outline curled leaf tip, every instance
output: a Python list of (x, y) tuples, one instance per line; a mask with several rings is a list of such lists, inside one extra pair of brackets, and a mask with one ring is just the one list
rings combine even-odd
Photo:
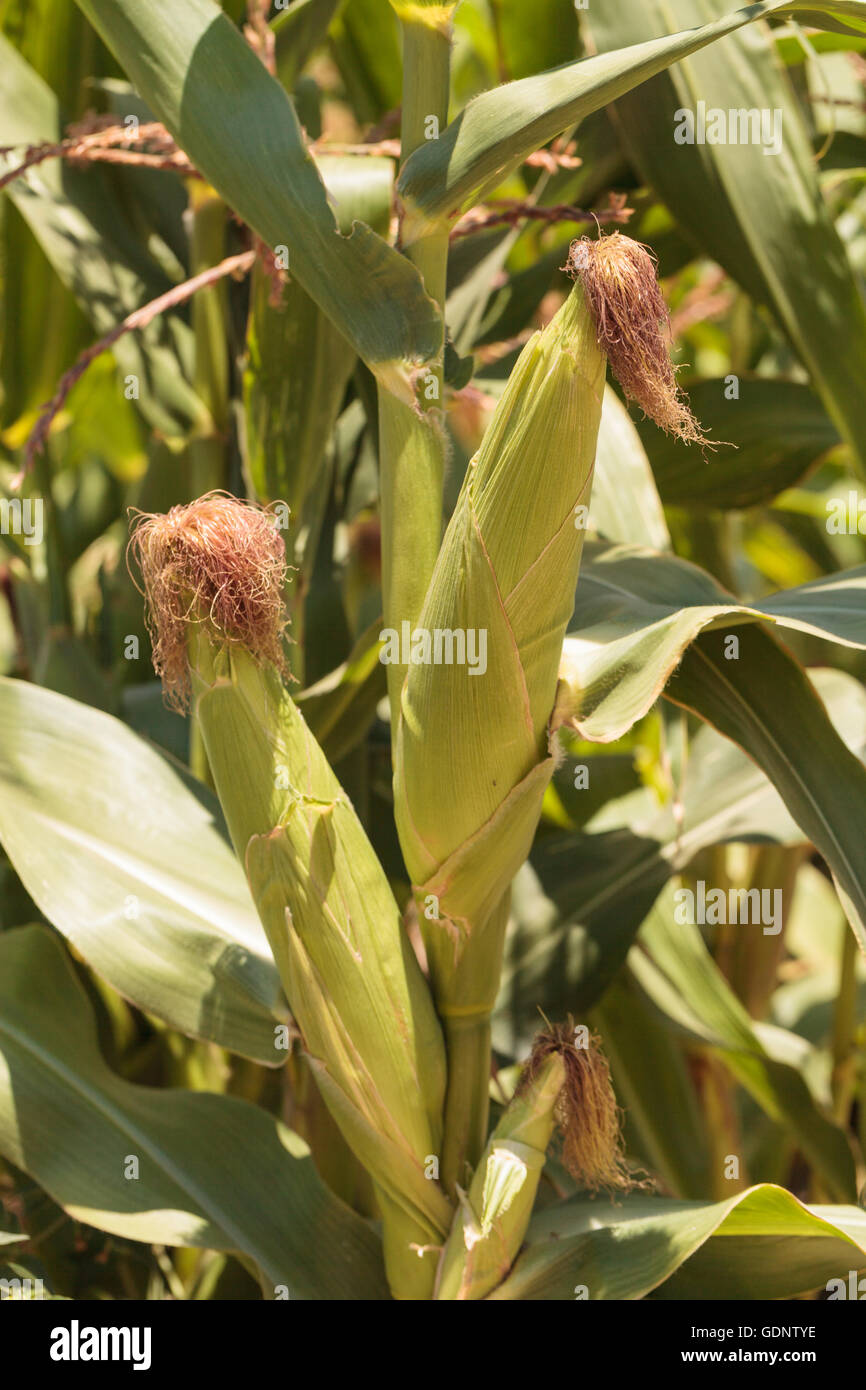
[(575, 279), (579, 279), (596, 326), (599, 343), (627, 397), (635, 401), (652, 421), (684, 442), (708, 447), (707, 438), (679, 389), (665, 336), (670, 317), (657, 280), (655, 257), (646, 246), (618, 232), (594, 240), (586, 236), (572, 242), (565, 270)]
[(555, 1053), (561, 1057), (566, 1076), (556, 1103), (555, 1118), (562, 1137), (562, 1160), (574, 1180), (588, 1190), (626, 1191), (640, 1185), (624, 1160), (620, 1113), (612, 1087), (608, 1063), (597, 1036), (584, 1026), (576, 1028), (570, 1017), (566, 1023), (550, 1025), (536, 1036), (531, 1054), (521, 1077), (518, 1094), (528, 1087), (546, 1059)]
[(283, 595), (287, 566), (284, 542), (272, 511), (221, 492), (212, 492), (188, 504), (172, 507), (167, 514), (134, 513), (127, 558), (134, 557), (140, 573), (146, 604), (146, 623), (152, 640), (154, 669), (161, 678), (168, 706), (182, 711), (188, 707), (191, 695), (188, 643), (189, 624), (205, 624), (215, 639), (243, 645), (258, 662), (270, 664), (286, 675), (283, 639), (288, 620)]

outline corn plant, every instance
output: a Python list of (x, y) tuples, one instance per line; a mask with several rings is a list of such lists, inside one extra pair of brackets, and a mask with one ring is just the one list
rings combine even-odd
[(184, 0), (46, 0), (39, 6), (0, 5), (3, 285), (0, 584), (0, 1181), (14, 1270), (37, 1270), (58, 1294), (77, 1297), (466, 1300), (842, 1296), (866, 1265), (862, 1203), (866, 1141), (866, 666), (866, 563), (857, 489), (866, 474), (863, 194), (865, 0), (726, 1), (418, 0)]

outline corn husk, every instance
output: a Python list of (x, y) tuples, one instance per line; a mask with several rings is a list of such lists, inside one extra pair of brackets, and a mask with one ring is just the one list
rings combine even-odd
[(467, 1194), (460, 1192), (460, 1203), (442, 1256), (435, 1295), (438, 1300), (472, 1300), (484, 1298), (506, 1277), (521, 1245), (530, 1220), (547, 1151), (554, 1130), (557, 1104), (565, 1079), (565, 1067), (561, 1057), (554, 1053), (546, 1059), (528, 1088), (512, 1100), (490, 1138)]
[(561, 1132), (561, 1161), (580, 1187), (592, 1191), (626, 1191), (636, 1183), (623, 1158), (621, 1119), (600, 1039), (584, 1027), (576, 1029), (570, 1017), (566, 1023), (547, 1027), (538, 1034), (516, 1092), (499, 1121), (487, 1145), (467, 1193), (459, 1192), (459, 1205), (438, 1269), (435, 1297), (440, 1300), (484, 1299), (507, 1275), (523, 1243), (534, 1206), (539, 1182), (555, 1128)]
[[(446, 534), (417, 626), (425, 631), (485, 630), (487, 671), (473, 674), (469, 664), (410, 664), (403, 687), (395, 744), (395, 814), (405, 861), (415, 888), (438, 1009), (447, 1029), (451, 1087), (472, 1063), (459, 1056), (472, 1022), (483, 1032), (498, 989), (510, 881), (529, 851), (554, 763), (549, 747), (549, 723), (555, 700), (562, 639), (571, 614), (581, 554), (604, 387), (605, 361), (581, 286), (576, 285), (552, 322), (527, 343), (513, 370), (477, 455), (473, 458)], [(484, 1073), (473, 1088), (474, 1132), (458, 1140), (458, 1154), (448, 1153), (448, 1185), (464, 1180), (464, 1160), (475, 1162), (484, 1140)]]
[(430, 1298), (436, 1253), (446, 1233), (452, 1209), (439, 1186), (425, 1174), (440, 1150), (445, 1069), (443, 1040), (426, 983), (402, 927), (400, 915), (386, 878), (351, 805), (276, 672), (236, 644), (214, 644), (205, 628), (194, 632), (191, 668), (195, 704), (212, 773), (236, 850), (246, 866), (250, 886), (320, 1090), (351, 1149), (370, 1174), (382, 1214), (386, 1267), (395, 1297)]
[(420, 894), (435, 894), (455, 947), (462, 952), (475, 924), (489, 917), (528, 851), (551, 766), (547, 728), (555, 697), (562, 639), (571, 614), (584, 534), (577, 509), (588, 502), (603, 393), (605, 364), (580, 286), (576, 286), (554, 320), (528, 343), (514, 368), (479, 451), (472, 463), (446, 534), (418, 625), (425, 630), (487, 630), (487, 670), (473, 675), (468, 664), (411, 664), (403, 691), (396, 749), (396, 814), (404, 855)]

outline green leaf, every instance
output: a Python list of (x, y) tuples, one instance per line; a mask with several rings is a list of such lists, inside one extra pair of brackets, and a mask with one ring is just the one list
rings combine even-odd
[[(518, 875), (513, 886), (512, 918), (494, 1027), (494, 1043), (503, 1052), (519, 1056), (532, 1043), (540, 1005), (551, 1018), (593, 1007), (621, 966), (639, 928), (670, 875), (684, 868), (703, 849), (726, 842), (801, 844), (805, 835), (764, 773), (742, 749), (705, 724), (692, 741), (677, 805), (658, 806), (648, 789), (611, 804), (580, 833), (558, 832), (538, 838), (529, 863)], [(843, 742), (862, 761), (866, 756), (866, 692), (860, 682), (841, 672), (822, 670), (811, 674)]]
[[(3, 190), (23, 217), (61, 281), (71, 291), (99, 334), (104, 334), (135, 309), (171, 288), (169, 281), (130, 231), (121, 205), (102, 176), (92, 170), (76, 170), (54, 159), (36, 166)], [(177, 314), (157, 320), (139, 334), (125, 334), (111, 349), (123, 374), (138, 376), (140, 386), (138, 403), (150, 426), (173, 435), (207, 421), (207, 412), (189, 384), (188, 375), (192, 341), (190, 328)], [(0, 54), (4, 75), (0, 111), (4, 144), (22, 146), (57, 141), (63, 133), (57, 97), (5, 38), (0, 35)], [(21, 162), (18, 154), (0, 156), (0, 167), (4, 172)]]
[[(436, 140), (415, 151), (403, 167), (397, 190), (406, 210), (404, 237), (408, 240), (427, 234), (431, 227), (457, 216), (472, 201), (484, 197), (537, 148), (677, 61), (750, 22), (775, 13), (800, 13), (800, 4), (785, 5), (784, 0), (762, 0), (715, 21), (674, 36), (659, 38), (573, 63), (493, 89), (475, 98)], [(811, 3), (809, 12), (843, 17), (859, 32), (866, 32), (866, 0), (834, 0), (825, 7)], [(830, 19), (815, 19), (818, 26), (831, 27)]]
[(240, 867), (209, 814), (158, 754), (115, 718), (33, 685), (3, 678), (0, 687), (0, 838), (21, 880), (39, 908), (98, 972), (124, 996), (187, 1034), (208, 1039), (272, 1067), (285, 1058), (274, 1050), (275, 1022), (287, 1017), (276, 970)]
[(341, 0), (295, 0), (288, 8), (283, 7), (272, 20), (271, 27), (274, 34), (277, 75), (284, 86), (291, 90), (307, 61), (325, 37), (330, 23)]
[(673, 1196), (700, 1199), (712, 1190), (707, 1128), (682, 1044), (628, 971), (621, 971), (592, 1011), (591, 1022), (600, 1031), (604, 1052), (610, 1062), (615, 1093), (625, 1112), (625, 1130), (629, 1153), (637, 1140), (641, 1160), (649, 1163)]
[(61, 946), (45, 928), (32, 926), (0, 935), (0, 1150), (8, 1160), (26, 1171), (74, 1218), (111, 1233), (139, 1241), (237, 1252), (255, 1261), (267, 1286), (287, 1285), (291, 1299), (387, 1298), (378, 1236), (324, 1186), (302, 1141), (267, 1112), (235, 1098), (215, 1094), (135, 1086), (113, 1075), (98, 1052), (94, 1018)]
[(724, 633), (706, 633), (689, 649), (666, 692), (667, 697), (697, 713), (738, 744), (759, 764), (779, 791), (796, 821), (831, 869), (843, 906), (862, 949), (866, 952), (866, 770), (840, 739), (806, 674), (770, 634), (754, 626), (741, 629), (739, 660), (726, 660)]
[(610, 541), (650, 545), (660, 550), (670, 549), (670, 539), (652, 469), (637, 431), (627, 411), (612, 388), (606, 386), (593, 477), (589, 524)]
[[(300, 285), (292, 281), (283, 289), (279, 305), (270, 303), (272, 281), (258, 266), (254, 274), (250, 316), (247, 333), (247, 367), (244, 374), (244, 397), (249, 473), (259, 498), (267, 502), (278, 499), (288, 503), (296, 538), (294, 557), (298, 563), (314, 551), (331, 475), (322, 466), (326, 447), (333, 432), (349, 378), (357, 358), (350, 344)], [(319, 161), (319, 168), (336, 208), (341, 231), (348, 232), (357, 217), (379, 230), (388, 228), (393, 180), (393, 163), (385, 159), (328, 157)], [(305, 516), (305, 502), (313, 495), (313, 516)]]
[(270, 247), (288, 246), (290, 273), (324, 311), (386, 387), (412, 400), (411, 371), (414, 365), (435, 355), (438, 344), (438, 315), (415, 268), (364, 224), (356, 224), (349, 238), (339, 235), (323, 182), (306, 147), (291, 101), (228, 19), (208, 0), (189, 0), (180, 8), (171, 0), (152, 0), (145, 6), (134, 0), (79, 0), (81, 8), (118, 58), (141, 95), (215, 189)]
[(402, 54), (399, 24), (389, 0), (350, 0), (342, 5), (330, 31), (330, 47), (344, 83), (356, 118), (362, 123), (377, 122), (387, 113), (400, 107), (402, 98)]
[(817, 1288), (836, 1276), (847, 1281), (850, 1270), (866, 1268), (866, 1213), (854, 1206), (805, 1206), (783, 1188), (764, 1183), (719, 1202), (674, 1201), (656, 1196), (635, 1195), (615, 1205), (581, 1196), (538, 1213), (531, 1222), (528, 1244), (506, 1280), (490, 1297), (497, 1300), (575, 1300), (575, 1285), (586, 1285), (589, 1299), (635, 1299), (645, 1297), (700, 1252), (708, 1251), (694, 1266), (708, 1275), (704, 1280), (688, 1280), (689, 1298), (790, 1298)]
[(651, 459), (655, 480), (664, 503), (704, 509), (742, 509), (767, 503), (784, 490), (800, 482), (820, 458), (840, 443), (840, 436), (814, 391), (800, 382), (762, 378), (740, 378), (738, 400), (725, 399), (726, 380), (703, 381), (688, 388), (690, 406), (711, 437), (727, 443), (711, 454), (677, 441), (646, 420), (637, 422), (637, 431)]
[(494, 0), (493, 9), (507, 75), (511, 79), (524, 77), (576, 57), (578, 50), (578, 29), (576, 8), (572, 0), (534, 0), (530, 6), (523, 0)]
[[(812, 148), (795, 96), (765, 26), (758, 26), (694, 56), (618, 101), (615, 112), (641, 174), (666, 204), (687, 236), (738, 280), (752, 297), (772, 309), (822, 394), (828, 410), (866, 469), (861, 442), (866, 432), (866, 309), (854, 274), (821, 193)], [(722, 20), (730, 0), (651, 0), (636, 12), (631, 0), (612, 0), (588, 13), (588, 23), (597, 49), (612, 56), (625, 44), (693, 26), (709, 16)], [(770, 111), (780, 146), (771, 153), (762, 142), (675, 144), (679, 112), (695, 112), (698, 98), (711, 110), (760, 111)]]
[(657, 1007), (691, 1038), (716, 1050), (734, 1077), (746, 1088), (771, 1119), (785, 1125), (836, 1201), (855, 1201), (857, 1190), (853, 1156), (844, 1131), (819, 1108), (802, 1075), (803, 1060), (796, 1067), (771, 1053), (713, 959), (696, 926), (674, 921), (673, 898), (669, 892), (662, 895), (643, 925), (639, 939), (643, 951), (634, 948), (628, 957), (631, 969)]
[(866, 647), (866, 566), (860, 566), (771, 596), (754, 605), (740, 603), (704, 571), (686, 560), (625, 546), (606, 549), (588, 545), (577, 591), (574, 615), (564, 645), (565, 660), (580, 693), (576, 721), (582, 737), (607, 743), (621, 736), (651, 707), (688, 646), (709, 625), (740, 631), (744, 623), (768, 620), (850, 647)]

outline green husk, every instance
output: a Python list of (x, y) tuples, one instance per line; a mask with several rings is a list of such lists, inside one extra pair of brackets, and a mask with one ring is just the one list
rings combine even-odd
[(468, 1194), (458, 1190), (459, 1204), (438, 1270), (435, 1297), (440, 1300), (471, 1300), (485, 1298), (507, 1275), (521, 1247), (532, 1213), (541, 1175), (555, 1127), (562, 1135), (562, 1162), (580, 1187), (590, 1190), (626, 1191), (636, 1183), (623, 1158), (619, 1110), (599, 1038), (569, 1019), (565, 1024), (549, 1025), (538, 1034), (516, 1092), (499, 1121), (476, 1170)]
[[(487, 672), (471, 675), (469, 665), (410, 665), (402, 691), (395, 745), (395, 812), (404, 857), (415, 888), (438, 1010), (446, 1028), (450, 1067), (443, 1177), (450, 1190), (477, 1158), (486, 1132), (486, 1076), (483, 1041), (498, 987), (510, 881), (529, 851), (554, 763), (548, 744), (563, 637), (572, 610), (584, 533), (582, 508), (588, 504), (604, 386), (605, 360), (581, 285), (576, 284), (554, 319), (526, 345), (514, 369), (477, 455), (473, 459), (445, 537), (417, 626), (426, 630), (486, 629)], [(452, 1065), (456, 1050), (482, 1071), (474, 1082)], [(482, 1108), (467, 1118), (467, 1104)]]
[(513, 1098), (491, 1136), (467, 1194), (460, 1192), (460, 1202), (441, 1260), (435, 1297), (439, 1300), (475, 1300), (484, 1298), (505, 1278), (525, 1237), (556, 1120), (556, 1108), (565, 1080), (565, 1066), (560, 1055), (554, 1053), (546, 1058), (527, 1089)]
[(371, 1175), (382, 1214), (387, 1272), (395, 1297), (429, 1298), (434, 1275), (435, 1253), (419, 1256), (418, 1249), (441, 1246), (450, 1218), (450, 1207), (438, 1184), (425, 1175), (441, 1148), (441, 1119), (445, 1072), (442, 1036), (426, 983), (406, 937), (390, 887), (352, 807), (276, 672), (236, 644), (215, 643), (205, 627), (191, 631), (191, 672), (195, 704), (209, 760), (235, 848), (241, 857), (318, 1085), (349, 1146)]

